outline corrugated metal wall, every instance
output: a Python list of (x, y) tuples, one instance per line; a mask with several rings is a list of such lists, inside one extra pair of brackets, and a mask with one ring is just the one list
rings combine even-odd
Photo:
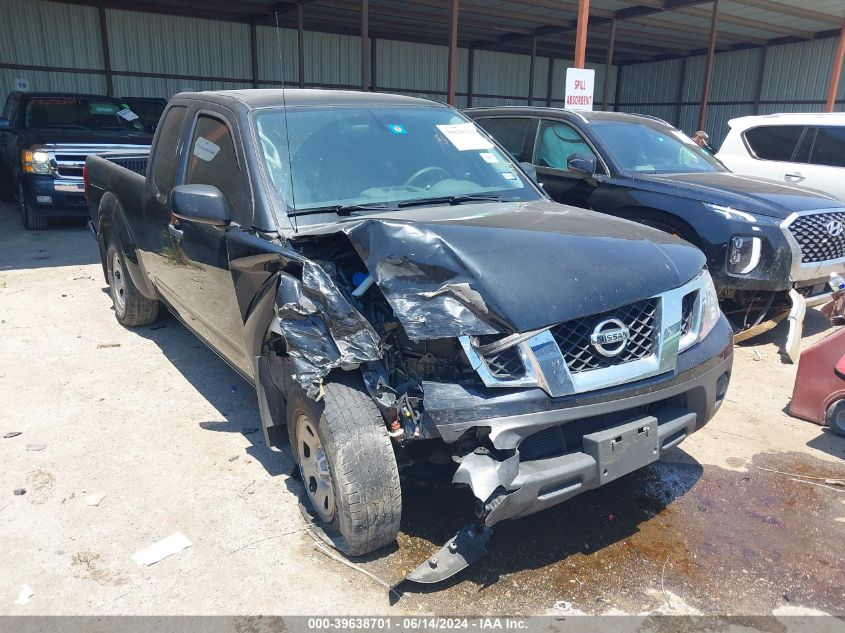
[[(103, 69), (97, 8), (27, 0), (3, 0), (3, 18), (0, 22), (0, 62), (10, 65), (43, 66), (72, 69)], [(103, 74), (48, 71), (36, 71), (6, 68), (0, 68), (0, 98), (4, 98), (6, 92), (12, 89), (16, 77), (27, 79), (31, 90), (60, 90), (97, 93), (106, 93), (105, 78)]]
[[(123, 10), (105, 9), (115, 95), (169, 97), (179, 91), (244, 88), (252, 86), (252, 75), (249, 26), (245, 24)], [(0, 97), (13, 88), (15, 77), (27, 78), (31, 90), (79, 91), (105, 94), (106, 86), (98, 8), (39, 0), (3, 0), (5, 21), (0, 22), (0, 64), (82, 69), (86, 72), (0, 68)], [(445, 46), (380, 39), (374, 42), (375, 75), (372, 84), (380, 91), (395, 91), (444, 101), (446, 97), (449, 49)], [(305, 85), (355, 89), (361, 84), (361, 50), (359, 37), (312, 31), (304, 32)], [(474, 51), (473, 105), (524, 104), (528, 102), (530, 56), (478, 50)], [(263, 25), (256, 28), (257, 74), (260, 86), (299, 84), (297, 31)], [(537, 103), (546, 103), (549, 57), (536, 58), (533, 94)], [(458, 72), (458, 107), (467, 105), (469, 50), (459, 49)], [(572, 62), (558, 59), (555, 63), (552, 93), (555, 105), (562, 105), (565, 68)], [(605, 69), (600, 65), (596, 67), (596, 101), (600, 103)], [(610, 69), (615, 83), (616, 67)]]
[[(717, 53), (705, 126), (715, 144), (720, 144), (728, 130), (729, 119), (752, 114), (767, 114), (777, 112), (817, 112), (823, 110), (836, 44), (835, 37), (796, 43), (772, 46), (765, 51), (759, 48)], [(700, 100), (706, 61), (706, 56), (687, 57), (684, 71), (684, 60), (679, 59), (623, 66), (620, 70), (620, 110), (659, 116), (689, 133), (697, 129)], [(845, 82), (840, 82), (836, 110), (845, 110)], [(758, 86), (761, 90), (759, 107), (755, 102)], [(764, 59), (762, 86), (760, 71)]]

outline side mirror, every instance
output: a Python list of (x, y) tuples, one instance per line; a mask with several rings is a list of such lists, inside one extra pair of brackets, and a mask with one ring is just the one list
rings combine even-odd
[(8, 128), (12, 127), (11, 123), (8, 119), (4, 118), (0, 118), (0, 128)]
[(590, 178), (594, 176), (597, 164), (595, 156), (579, 153), (574, 153), (567, 158), (567, 167), (569, 171), (586, 178)]
[(539, 184), (538, 179), (536, 168), (532, 163), (528, 162), (519, 162), (519, 165), (526, 174), (530, 177), (532, 181)]
[(220, 226), (228, 225), (231, 221), (227, 203), (221, 191), (217, 188), (210, 185), (193, 184), (174, 187), (171, 193), (171, 208), (174, 215), (178, 218), (190, 221)]

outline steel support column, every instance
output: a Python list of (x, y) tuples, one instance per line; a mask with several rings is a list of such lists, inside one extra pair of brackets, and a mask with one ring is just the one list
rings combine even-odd
[(536, 63), (537, 41), (536, 36), (532, 36), (532, 42), (530, 62), (529, 72), (528, 103), (529, 107), (533, 105), (534, 94), (535, 72)]
[(552, 103), (553, 88), (554, 70), (554, 66), (555, 58), (551, 57), (550, 56), (548, 65), (547, 84), (547, 92), (546, 103), (547, 107), (551, 107)]
[(452, 0), (448, 63), (448, 72), (447, 103), (451, 105), (456, 105), (456, 88), (458, 64), (458, 49), (457, 45), (458, 39), (458, 28), (459, 0)]
[(297, 36), (298, 58), (298, 82), (299, 88), (305, 88), (305, 60), (304, 56), (305, 52), (304, 39), (304, 6), (301, 2), (297, 4)]
[(685, 84), (687, 76), (688, 62), (688, 57), (682, 58), (681, 69), (678, 83), (676, 89), (676, 99), (674, 117), (674, 125), (681, 130), (682, 104), (684, 96)]
[(370, 91), (370, 59), (369, 36), (369, 0), (362, 0), (361, 27), (361, 87), (362, 91)]
[(768, 46), (763, 46), (761, 50), (757, 78), (755, 86), (754, 101), (754, 115), (760, 115), (760, 103), (762, 98), (762, 94), (768, 53)]
[(110, 50), (106, 17), (105, 8), (101, 3), (98, 8), (99, 12), (99, 23), (101, 39), (101, 46), (106, 85), (106, 94), (110, 96), (114, 96), (114, 92), (112, 71), (110, 55)]
[(715, 57), (715, 53), (719, 12), (719, 0), (714, 0), (711, 16), (710, 38), (707, 56), (698, 121), (698, 130), (704, 130), (706, 125), (707, 115), (707, 108), (710, 94)]
[(613, 63), (614, 49), (617, 23), (616, 20), (612, 20), (611, 22), (605, 67), (602, 106), (602, 110), (607, 111), (610, 82), (611, 72)]
[(475, 49), (471, 47), (468, 52), (468, 66), (467, 89), (467, 107), (472, 107), (474, 74), (474, 65)]
[(257, 27), (256, 23), (252, 22), (250, 24), (250, 42), (251, 64), (252, 88), (259, 88), (258, 58), (257, 47)]
[(575, 53), (574, 66), (577, 68), (584, 68), (585, 64), (587, 31), (589, 12), (589, 0), (579, 0), (578, 5), (578, 11), (576, 31)]
[(825, 108), (825, 112), (833, 112), (834, 108), (843, 65), (843, 58), (845, 58), (845, 21), (843, 21), (830, 79)]

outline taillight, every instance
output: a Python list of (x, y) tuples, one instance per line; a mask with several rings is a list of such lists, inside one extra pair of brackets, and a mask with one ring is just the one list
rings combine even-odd
[(835, 365), (835, 372), (840, 378), (845, 379), (845, 355), (843, 355)]

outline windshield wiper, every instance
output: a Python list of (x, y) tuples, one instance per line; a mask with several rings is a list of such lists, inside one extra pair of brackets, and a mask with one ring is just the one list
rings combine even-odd
[(408, 200), (398, 202), (399, 207), (421, 206), (442, 204), (457, 205), (468, 202), (484, 201), (503, 202), (513, 201), (517, 198), (510, 197), (506, 197), (496, 194), (482, 194), (465, 194)]
[(290, 217), (295, 217), (307, 215), (330, 213), (334, 213), (340, 216), (347, 216), (356, 211), (373, 211), (394, 210), (398, 207), (384, 203), (375, 203), (372, 204), (331, 205), (300, 210), (289, 211), (287, 215)]

